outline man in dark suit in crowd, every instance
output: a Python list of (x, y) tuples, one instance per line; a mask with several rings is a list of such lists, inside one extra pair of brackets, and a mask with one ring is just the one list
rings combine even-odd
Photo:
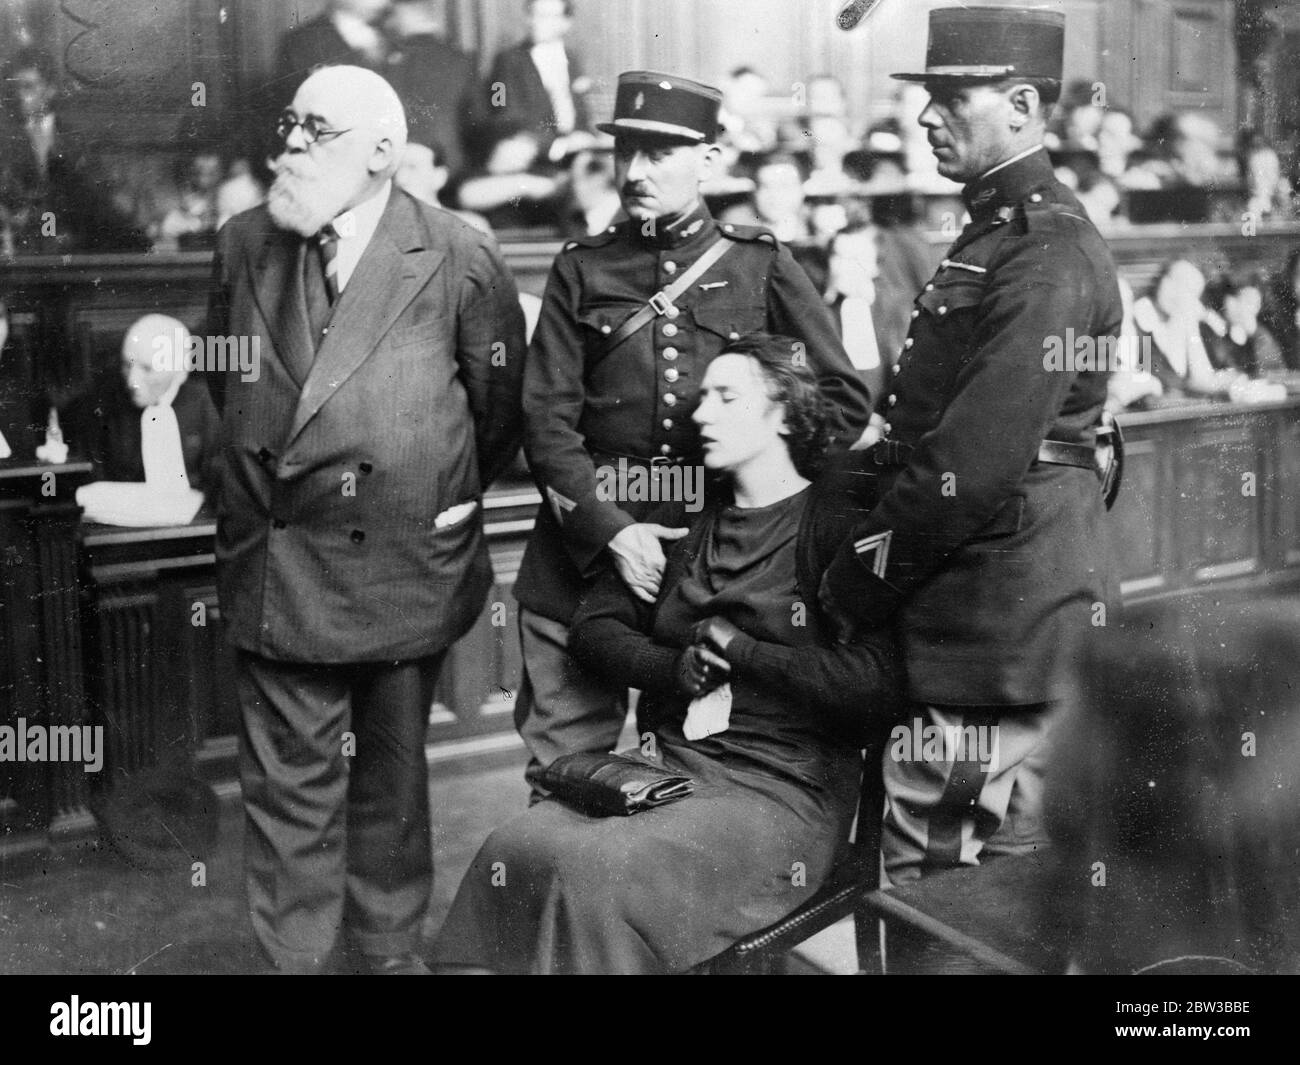
[(392, 186), (406, 142), (406, 122), (396, 93), (374, 72), (343, 66), (320, 69), (303, 83), (278, 128), (283, 142), (267, 204), (232, 219), (219, 234), (208, 333), (257, 339), (261, 355), (257, 379), (209, 374), (223, 419), (223, 459), (217, 544), (218, 590), (225, 623), (237, 651), (236, 683), (242, 711), (241, 778), (246, 814), (246, 869), (252, 919), (259, 941), (281, 971), (316, 972), (323, 968), (343, 924), (372, 972), (424, 972), (414, 953), (431, 888), (432, 862), (424, 742), (435, 682), (446, 648), (468, 630), (480, 613), (493, 578), (483, 528), (481, 493), (518, 451), (524, 327), (514, 284), (490, 239)]
[[(1096, 445), (1109, 374), (1103, 371), (1056, 370), (1045, 356), (1054, 338), (1073, 351), (1074, 338), (1117, 336), (1122, 314), (1115, 267), (1107, 247), (1072, 193), (1056, 179), (1042, 143), (1046, 120), (1060, 89), (1065, 17), (1054, 12), (978, 7), (932, 11), (926, 73), (899, 76), (924, 83), (932, 98), (920, 117), (944, 176), (962, 182), (971, 220), (913, 304), (911, 329), (891, 373), (882, 440), (867, 454), (862, 469), (866, 517), (840, 551), (821, 588), (826, 608), (860, 626), (896, 625), (904, 651), (913, 708), (906, 723), (912, 740), (891, 746), (883, 764), (888, 803), (884, 837), (886, 868), (895, 883), (950, 866), (977, 864), (981, 854), (1027, 849), (1045, 842), (1037, 819), (1043, 742), (1055, 717), (1058, 671), (1093, 627), (1103, 625), (1111, 581)], [(966, 737), (960, 745), (931, 743), (935, 736)]]
[(591, 87), (591, 80), (583, 74), (579, 59), (564, 41), (573, 23), (573, 0), (524, 0), (529, 34), (525, 41), (497, 53), (485, 87), (486, 108), (481, 100), (475, 119), (485, 127), (476, 132), (474, 139), (481, 156), (500, 138), (502, 127), (522, 128), (538, 136), (542, 156), (555, 164), (569, 151), (588, 146), (591, 138), (580, 135), (590, 127), (585, 98)]
[(92, 155), (68, 135), (58, 108), (58, 71), (52, 55), (27, 46), (18, 50), (0, 70), (0, 231), (8, 228), (15, 250), (31, 254), (102, 250), (107, 251), (148, 250), (148, 241), (141, 229), (115, 205)]
[(390, 0), (330, 0), (323, 14), (286, 32), (281, 40), (276, 63), (277, 93), (285, 101), (290, 99), (298, 86), (316, 68), (327, 65), (356, 65), (379, 71), (387, 64), (391, 46), (381, 27), (391, 7)]
[(44, 424), (43, 415), (28, 383), (11, 369), (7, 373), (4, 364), (4, 351), (9, 331), (8, 311), (5, 302), (0, 298), (0, 460), (10, 459), (29, 462), (34, 461), (35, 448), (40, 444), (40, 427)]
[(473, 59), (447, 42), (441, 34), (442, 24), (433, 9), (439, 7), (435, 0), (396, 0), (392, 8), (388, 27), (395, 43), (385, 74), (402, 100), (407, 114), (410, 142), (438, 149), (438, 163), (456, 176), (465, 166), (464, 149), (465, 125), (478, 102), (476, 98), (477, 78)]
[[(130, 325), (123, 340), (120, 369), (66, 406), (61, 419), (64, 440), (72, 452), (92, 460), (99, 478), (111, 481), (144, 482), (167, 490), (188, 486), (210, 497), (214, 484), (220, 429), (217, 413), (203, 381), (187, 372), (184, 364), (191, 335), (181, 322), (167, 315), (149, 314)], [(184, 484), (177, 483), (183, 470)]]
[(699, 188), (718, 166), (719, 89), (672, 75), (638, 71), (620, 75), (613, 122), (600, 128), (614, 134), (616, 179), (628, 219), (595, 236), (568, 242), (552, 266), (525, 376), (526, 454), (544, 497), (516, 582), (525, 676), (516, 704), (516, 723), (533, 756), (526, 774), (535, 787), (540, 770), (566, 752), (612, 750), (623, 724), (625, 693), (587, 674), (568, 656), (568, 630), (585, 577), (610, 560), (639, 599), (654, 602), (665, 562), (661, 541), (685, 534), (645, 521), (655, 500), (611, 497), (598, 488), (598, 469), (632, 468), (664, 480), (699, 466), (702, 448), (692, 416), (708, 361), (744, 332), (763, 330), (796, 338), (801, 350), (791, 353), (815, 373), (831, 408), (831, 428), (839, 447), (855, 444), (869, 419), (869, 397), (848, 361), (823, 301), (787, 248), (765, 230), (719, 223), (710, 215)]

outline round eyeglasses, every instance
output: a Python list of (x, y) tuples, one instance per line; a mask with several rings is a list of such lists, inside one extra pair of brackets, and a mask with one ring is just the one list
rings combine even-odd
[(351, 131), (351, 129), (332, 129), (312, 115), (301, 120), (291, 111), (286, 110), (279, 115), (274, 128), (277, 135), (282, 141), (287, 141), (295, 129), (301, 129), (305, 143), (312, 144), (323, 139), (331, 139)]

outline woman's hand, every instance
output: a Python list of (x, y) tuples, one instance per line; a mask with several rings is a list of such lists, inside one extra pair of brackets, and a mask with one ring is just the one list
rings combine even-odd
[(693, 698), (719, 687), (730, 678), (730, 663), (702, 644), (692, 644), (679, 655), (676, 673), (677, 688), (681, 693)]
[(733, 638), (741, 632), (734, 624), (720, 617), (711, 616), (696, 623), (692, 631), (692, 642), (697, 645), (702, 645), (720, 656), (725, 656), (727, 648)]

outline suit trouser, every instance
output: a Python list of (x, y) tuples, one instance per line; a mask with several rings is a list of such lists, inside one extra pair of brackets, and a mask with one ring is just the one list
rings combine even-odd
[(1043, 769), (1049, 733), (1059, 714), (1054, 704), (1007, 707), (944, 707), (915, 703), (902, 723), (894, 729), (882, 763), (887, 804), (881, 840), (886, 873), (895, 886), (950, 867), (979, 864), (981, 855), (1029, 853), (1048, 844), (1042, 822)]
[(416, 947), (430, 896), (433, 870), (425, 747), (428, 715), (443, 654), (399, 663), (328, 665), (281, 663), (240, 651), (235, 674), (241, 707), (240, 775), (245, 809), (245, 861), (251, 920), (258, 939), (279, 969), (307, 973), (323, 967), (344, 922), (361, 952), (371, 955), (402, 954)]
[(568, 654), (568, 626), (520, 606), (519, 623), (523, 662), (523, 677), (515, 708), (515, 726), (532, 755), (524, 775), (532, 788), (531, 801), (537, 802), (547, 794), (537, 783), (542, 770), (561, 755), (577, 752), (608, 752), (616, 746), (627, 714), (627, 690), (610, 685), (586, 671)]

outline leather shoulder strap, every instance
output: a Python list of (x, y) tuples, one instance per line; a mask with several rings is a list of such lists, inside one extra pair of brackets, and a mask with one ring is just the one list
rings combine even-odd
[(666, 313), (669, 307), (700, 277), (730, 251), (733, 243), (724, 238), (720, 238), (705, 251), (698, 260), (668, 287), (653, 294), (645, 305), (628, 317), (610, 336), (602, 354), (607, 355), (619, 345), (656, 318)]

